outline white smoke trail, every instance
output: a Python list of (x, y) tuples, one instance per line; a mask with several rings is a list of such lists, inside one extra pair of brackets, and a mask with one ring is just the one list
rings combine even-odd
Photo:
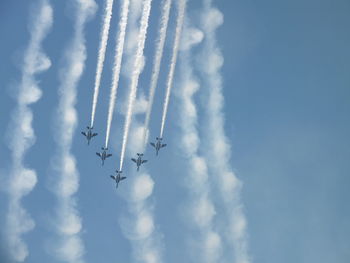
[(125, 35), (128, 18), (130, 0), (124, 0), (121, 10), (121, 14), (119, 24), (119, 33), (116, 42), (115, 56), (113, 70), (113, 75), (111, 89), (109, 106), (108, 113), (107, 125), (105, 142), (105, 146), (107, 149), (109, 140), (111, 125), (113, 117), (114, 109), (116, 101), (118, 85), (119, 81), (121, 66), (122, 59), (125, 39)]
[(101, 39), (98, 54), (98, 59), (95, 78), (94, 90), (92, 108), (91, 119), (91, 123), (90, 127), (93, 127), (94, 123), (95, 114), (97, 103), (98, 98), (101, 79), (105, 57), (105, 54), (108, 41), (110, 24), (111, 19), (112, 15), (113, 4), (114, 0), (106, 0), (105, 12), (104, 14), (103, 25), (101, 35)]
[(230, 162), (230, 145), (225, 134), (224, 125), (224, 121), (223, 104), (224, 100), (222, 92), (222, 78), (220, 72), (221, 67), (223, 64), (223, 57), (220, 50), (217, 46), (215, 30), (223, 23), (223, 16), (221, 12), (215, 8), (211, 7), (211, 0), (204, 0), (204, 9), (202, 13), (201, 26), (206, 36), (201, 54), (199, 60), (198, 67), (202, 74), (202, 79), (208, 95), (208, 99), (204, 103), (204, 108), (206, 109), (205, 124), (203, 128), (205, 132), (205, 136), (204, 140), (207, 142), (205, 151), (211, 174), (215, 175), (215, 180), (221, 195), (226, 216), (224, 225), (225, 239), (230, 247), (230, 251), (234, 251), (235, 262), (240, 263), (246, 263), (250, 262), (247, 245), (246, 220), (243, 210), (243, 206), (240, 197), (240, 193), (242, 184), (231, 169)]
[(77, 191), (79, 187), (79, 174), (76, 167), (76, 162), (74, 157), (71, 152), (72, 142), (73, 137), (77, 124), (77, 113), (75, 108), (77, 93), (77, 86), (84, 69), (86, 57), (86, 47), (85, 43), (84, 30), (87, 20), (93, 16), (97, 8), (96, 3), (92, 0), (73, 0), (75, 8), (74, 34), (71, 42), (65, 51), (65, 65), (62, 69), (59, 76), (59, 102), (57, 112), (56, 125), (55, 130), (57, 133), (55, 137), (57, 154), (53, 160), (54, 169), (58, 172), (55, 176), (55, 187), (54, 192), (58, 200), (58, 205), (56, 209), (56, 229), (59, 239), (55, 246), (55, 254), (61, 261), (73, 263), (78, 263), (83, 262), (84, 246), (80, 236), (82, 225), (81, 219), (77, 208), (77, 204), (74, 195)]
[(17, 105), (12, 115), (9, 131), (10, 135), (9, 145), (12, 162), (9, 181), (8, 192), (9, 205), (7, 214), (5, 231), (7, 241), (8, 251), (13, 261), (18, 262), (23, 262), (29, 254), (27, 246), (21, 236), (35, 227), (35, 223), (28, 213), (22, 206), (21, 199), (32, 191), (37, 182), (36, 171), (24, 167), (23, 160), (27, 151), (35, 143), (35, 136), (32, 125), (33, 115), (29, 105), (35, 103), (41, 98), (42, 93), (35, 78), (36, 74), (46, 71), (51, 65), (49, 58), (43, 53), (41, 48), (42, 42), (51, 28), (53, 20), (53, 12), (52, 8), (47, 1), (41, 1), (39, 6), (36, 7), (35, 16), (33, 15), (30, 28), (30, 41), (24, 55), (24, 60), (21, 71), (22, 71), (21, 81), (19, 85), (19, 93), (17, 99)]
[[(128, 177), (129, 183), (123, 186), (128, 188), (124, 190), (127, 194), (122, 196), (124, 196), (128, 206), (128, 213), (121, 218), (120, 224), (124, 235), (130, 242), (132, 246), (134, 261), (136, 262), (151, 263), (161, 263), (162, 249), (161, 235), (155, 224), (154, 207), (151, 199), (155, 183), (150, 174), (143, 167), (141, 172), (136, 172), (135, 168)], [(130, 142), (127, 146), (128, 152), (135, 152), (135, 149), (140, 149), (142, 146), (143, 135), (142, 137), (143, 126), (134, 119), (130, 131)]]
[(169, 101), (172, 87), (176, 64), (178, 51), (180, 43), (181, 35), (184, 20), (186, 5), (186, 1), (188, 0), (179, 0), (178, 3), (178, 14), (176, 23), (175, 38), (174, 43), (171, 60), (169, 72), (166, 85), (166, 93), (164, 101), (162, 119), (160, 132), (160, 136), (162, 139), (167, 114)]
[(139, 175), (130, 177), (132, 181), (128, 193), (127, 201), (129, 209), (129, 216), (121, 218), (121, 226), (124, 234), (131, 242), (133, 249), (133, 255), (135, 259), (135, 262), (152, 263), (158, 263), (162, 262), (161, 257), (161, 240), (154, 221), (154, 213), (149, 199), (153, 192), (154, 182), (150, 176), (146, 172)]
[(158, 38), (156, 41), (156, 46), (152, 72), (151, 81), (148, 100), (148, 105), (145, 119), (144, 124), (142, 153), (146, 146), (148, 134), (148, 130), (151, 113), (153, 104), (155, 91), (157, 86), (158, 79), (163, 52), (167, 29), (169, 19), (169, 15), (171, 6), (171, 0), (164, 0), (162, 6), (160, 25), (158, 33)]
[(120, 171), (122, 170), (127, 141), (131, 122), (132, 118), (134, 102), (136, 97), (139, 76), (141, 72), (143, 64), (142, 65), (143, 53), (147, 33), (148, 23), (151, 8), (151, 4), (152, 0), (144, 0), (141, 19), (140, 25), (140, 29), (138, 37), (138, 43), (135, 57), (133, 70), (131, 80), (129, 96), (127, 113), (125, 118), (124, 131), (122, 145), (120, 161)]
[[(192, 223), (193, 228), (198, 231), (198, 237), (191, 243), (196, 245), (191, 250), (196, 261), (206, 263), (211, 263), (222, 262), (221, 258), (222, 249), (221, 238), (214, 228), (214, 224), (215, 208), (211, 197), (209, 180), (208, 175), (208, 168), (205, 159), (199, 155), (199, 151), (200, 139), (197, 127), (198, 119), (197, 108), (193, 98), (199, 90), (199, 84), (193, 75), (192, 65), (190, 63), (189, 50), (184, 50), (180, 55), (180, 78), (179, 89), (176, 93), (179, 100), (178, 112), (179, 126), (181, 130), (181, 137), (180, 141), (181, 149), (188, 163), (188, 177), (186, 177), (186, 183), (189, 193), (189, 202), (187, 214), (188, 216), (188, 222)], [(195, 40), (198, 42), (190, 44), (196, 44), (202, 41), (203, 35), (201, 31), (190, 28), (185, 24), (184, 29), (184, 35), (189, 32), (194, 32), (200, 37)]]

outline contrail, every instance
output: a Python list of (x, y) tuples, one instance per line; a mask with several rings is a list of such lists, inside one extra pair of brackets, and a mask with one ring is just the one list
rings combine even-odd
[(182, 27), (183, 27), (184, 18), (186, 6), (186, 0), (179, 0), (178, 5), (178, 14), (176, 23), (175, 38), (174, 43), (171, 60), (169, 72), (166, 85), (166, 93), (163, 106), (163, 110), (161, 126), (160, 133), (160, 138), (162, 138), (168, 109), (169, 100), (173, 83), (174, 74), (176, 65), (177, 57), (177, 55), (180, 43)]
[(153, 192), (154, 182), (148, 174), (144, 172), (140, 175), (133, 174), (130, 178), (132, 181), (128, 190), (127, 202), (129, 214), (121, 218), (120, 222), (123, 232), (127, 239), (129, 239), (133, 248), (133, 257), (135, 258), (135, 262), (154, 263), (162, 263), (161, 256), (161, 237), (157, 231), (154, 218), (154, 213), (151, 202), (149, 199)]
[(73, 39), (65, 50), (64, 59), (64, 66), (60, 72), (59, 77), (59, 101), (55, 123), (56, 155), (52, 161), (54, 170), (56, 171), (54, 192), (58, 202), (56, 210), (56, 230), (59, 237), (57, 242), (54, 246), (54, 254), (62, 261), (72, 263), (79, 263), (84, 262), (83, 255), (85, 250), (80, 235), (82, 228), (82, 221), (77, 208), (77, 201), (74, 195), (77, 191), (79, 187), (79, 174), (77, 170), (75, 158), (71, 152), (73, 136), (77, 125), (77, 113), (75, 108), (77, 93), (77, 86), (85, 67), (86, 53), (84, 30), (86, 23), (94, 14), (97, 8), (96, 3), (92, 0), (74, 0), (75, 7), (74, 30)]
[(122, 145), (120, 161), (120, 171), (122, 171), (123, 164), (126, 146), (127, 141), (132, 117), (134, 103), (136, 96), (137, 89), (139, 76), (141, 72), (142, 67), (142, 63), (143, 53), (146, 37), (149, 17), (151, 9), (151, 4), (152, 0), (144, 0), (140, 25), (140, 29), (138, 37), (138, 43), (135, 57), (133, 70), (131, 80), (129, 96), (128, 103), (128, 107), (124, 127), (124, 131)]
[(104, 14), (103, 25), (101, 35), (101, 39), (98, 54), (98, 59), (95, 78), (94, 90), (92, 108), (91, 119), (91, 123), (90, 127), (93, 127), (94, 123), (95, 114), (97, 103), (99, 92), (101, 77), (105, 58), (105, 54), (108, 41), (110, 24), (111, 19), (112, 15), (113, 4), (114, 0), (106, 0), (105, 12)]
[(216, 183), (221, 195), (225, 216), (224, 230), (225, 232), (225, 239), (234, 255), (236, 263), (247, 263), (251, 261), (248, 253), (246, 228), (247, 222), (243, 210), (243, 206), (241, 200), (241, 190), (242, 184), (234, 173), (230, 164), (230, 144), (225, 134), (224, 125), (224, 115), (223, 104), (224, 100), (222, 92), (222, 78), (220, 72), (223, 62), (223, 57), (216, 43), (216, 30), (223, 22), (223, 16), (221, 12), (212, 6), (212, 0), (204, 0), (204, 9), (202, 13), (201, 26), (205, 34), (205, 39), (202, 51), (199, 57), (199, 64), (198, 68), (202, 74), (203, 85), (206, 89), (207, 94), (207, 99), (204, 103), (206, 122), (203, 129), (205, 135), (204, 140), (206, 142), (205, 151), (211, 174), (215, 176), (214, 182)]
[[(143, 167), (141, 172), (136, 172), (136, 169), (132, 169), (130, 176), (128, 177), (129, 183), (122, 187), (127, 187), (125, 198), (128, 208), (128, 214), (121, 216), (120, 225), (124, 235), (130, 242), (132, 246), (133, 256), (135, 262), (154, 263), (158, 263), (162, 262), (162, 244), (161, 239), (162, 235), (156, 227), (154, 208), (154, 204), (151, 199), (155, 183), (150, 174)], [(130, 142), (127, 146), (128, 151), (134, 152), (136, 148), (140, 148), (143, 140), (142, 132), (143, 126), (134, 119), (130, 131)]]
[(107, 125), (105, 143), (105, 147), (108, 147), (111, 125), (113, 117), (114, 109), (116, 101), (118, 85), (119, 81), (121, 66), (122, 59), (125, 39), (125, 35), (128, 18), (130, 0), (124, 0), (121, 10), (121, 14), (119, 24), (119, 31), (118, 36), (116, 41), (115, 56), (113, 70), (112, 84), (111, 86), (110, 99), (108, 113)]
[(148, 134), (148, 130), (151, 113), (153, 104), (155, 91), (157, 86), (158, 79), (163, 52), (167, 29), (169, 19), (169, 15), (171, 6), (171, 0), (164, 0), (162, 6), (159, 31), (158, 32), (158, 39), (156, 40), (156, 44), (155, 53), (152, 72), (151, 81), (148, 100), (148, 105), (145, 119), (144, 123), (143, 138), (143, 142), (142, 151), (143, 153), (146, 146)]
[(16, 262), (24, 262), (29, 253), (27, 246), (21, 236), (35, 227), (35, 223), (28, 213), (22, 206), (21, 201), (23, 197), (31, 192), (37, 183), (36, 171), (25, 167), (23, 161), (27, 151), (34, 143), (36, 138), (32, 127), (33, 113), (29, 106), (37, 101), (41, 98), (42, 92), (39, 88), (35, 75), (45, 71), (51, 66), (51, 62), (47, 56), (42, 52), (42, 42), (48, 33), (52, 26), (53, 18), (53, 11), (48, 2), (43, 0), (36, 8), (35, 15), (33, 13), (30, 28), (30, 39), (29, 44), (24, 54), (24, 59), (21, 71), (21, 81), (18, 88), (17, 106), (12, 114), (11, 121), (9, 128), (9, 145), (12, 162), (8, 188), (8, 197), (9, 203), (4, 230), (6, 235), (8, 250), (12, 260)]
[[(180, 53), (180, 74), (179, 89), (176, 93), (179, 101), (178, 110), (178, 123), (181, 130), (180, 144), (182, 152), (188, 163), (188, 178), (186, 178), (186, 185), (188, 186), (189, 198), (187, 209), (188, 221), (192, 227), (200, 233), (196, 238), (192, 237), (191, 243), (196, 245), (191, 250), (196, 261), (206, 263), (211, 263), (222, 262), (221, 255), (222, 251), (221, 236), (215, 231), (214, 224), (214, 217), (216, 213), (212, 198), (206, 160), (199, 155), (200, 138), (197, 126), (198, 120), (197, 106), (194, 101), (194, 97), (201, 87), (193, 75), (193, 70), (190, 61), (190, 50), (185, 50)], [(203, 35), (200, 31), (196, 30), (200, 37), (197, 43), (202, 42)], [(184, 33), (189, 32), (189, 28), (186, 23), (184, 27)]]

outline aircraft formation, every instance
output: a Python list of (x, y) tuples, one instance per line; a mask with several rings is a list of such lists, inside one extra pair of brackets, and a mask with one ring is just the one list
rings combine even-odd
[[(137, 167), (137, 171), (139, 171), (141, 165), (147, 162), (148, 160), (143, 159), (143, 153), (137, 153), (137, 158), (131, 158), (131, 160), (135, 163)], [(108, 148), (106, 147), (101, 147), (102, 152), (96, 152), (96, 155), (100, 157), (102, 162), (102, 166), (104, 165), (104, 161), (108, 158), (112, 156), (112, 154), (108, 153), (107, 154)], [(90, 142), (92, 138), (98, 135), (98, 133), (92, 133), (93, 127), (91, 127), (87, 126), (87, 130), (86, 132), (82, 131), (81, 134), (85, 136), (87, 140), (88, 145), (90, 145)], [(151, 142), (150, 145), (155, 148), (156, 152), (156, 156), (158, 156), (159, 150), (167, 145), (168, 144), (162, 144), (162, 138), (156, 137), (156, 141), (155, 143)], [(116, 175), (110, 175), (110, 177), (114, 180), (116, 184), (116, 188), (118, 188), (119, 183), (123, 180), (127, 178), (126, 177), (121, 175), (122, 171), (116, 170)]]
[[(165, 93), (161, 123), (160, 128), (160, 133), (155, 142), (149, 143), (155, 150), (156, 157), (160, 150), (168, 145), (163, 142), (163, 134), (173, 82), (178, 50), (179, 50), (181, 35), (185, 13), (186, 1), (184, 0), (175, 1), (169, 0), (164, 0), (161, 4), (161, 14), (159, 22), (158, 32), (153, 61), (148, 98), (148, 104), (144, 122), (142, 151), (144, 151), (147, 143), (147, 135), (155, 91), (157, 86), (158, 76), (161, 68), (161, 63), (167, 32), (168, 23), (172, 2), (177, 7), (175, 27), (175, 35), (171, 52), (169, 68), (165, 89)], [(142, 6), (138, 35), (136, 40), (133, 69), (130, 80), (128, 106), (125, 117), (123, 138), (120, 156), (120, 165), (115, 175), (109, 175), (116, 183), (116, 188), (122, 180), (126, 179), (126, 175), (122, 176), (123, 164), (133, 111), (138, 85), (138, 80), (142, 70), (142, 61), (144, 54), (145, 41), (147, 36), (148, 21), (150, 14), (152, 0), (144, 0)], [(101, 160), (102, 167), (105, 162), (112, 154), (108, 152), (108, 146), (113, 115), (115, 106), (117, 102), (117, 93), (122, 63), (124, 44), (128, 19), (129, 0), (125, 0), (121, 6), (118, 27), (118, 31), (115, 46), (115, 53), (110, 91), (110, 96), (106, 129), (105, 143), (100, 152), (95, 153)], [(107, 44), (112, 13), (113, 0), (110, 0), (110, 7), (105, 9), (104, 19), (102, 25), (100, 45), (98, 53), (92, 105), (91, 122), (86, 131), (82, 131), (81, 134), (86, 137), (88, 146), (93, 138), (99, 134), (94, 131), (94, 121), (96, 109)], [(130, 160), (135, 163), (137, 171), (148, 161), (144, 157), (144, 153), (140, 152)]]

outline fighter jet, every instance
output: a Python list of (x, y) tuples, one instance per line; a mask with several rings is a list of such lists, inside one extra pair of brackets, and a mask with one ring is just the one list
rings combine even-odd
[(156, 140), (157, 140), (156, 143), (151, 142), (150, 144), (156, 149), (156, 155), (158, 155), (159, 150), (167, 145), (168, 144), (163, 144), (161, 143), (162, 139), (162, 138), (157, 137)]
[(92, 131), (93, 127), (89, 128), (91, 127), (87, 126), (87, 132), (83, 132), (82, 130), (81, 134), (82, 134), (87, 138), (88, 144), (89, 145), (91, 139), (99, 134), (97, 133), (93, 133)]
[(118, 188), (119, 182), (127, 178), (122, 176), (121, 175), (122, 171), (120, 171), (116, 170), (116, 176), (110, 175), (110, 176), (114, 181), (115, 179), (116, 184), (116, 188)]
[(101, 153), (97, 152), (96, 151), (96, 155), (100, 157), (102, 161), (102, 165), (104, 165), (104, 162), (106, 159), (107, 158), (113, 155), (111, 154), (107, 154), (107, 152), (108, 148), (106, 148), (102, 147), (102, 149), (101, 147), (102, 151)]
[(142, 158), (143, 154), (137, 153), (138, 157), (137, 159), (132, 158), (131, 160), (136, 163), (137, 167), (137, 170), (138, 172), (141, 165), (142, 164), (147, 162), (147, 160), (142, 160)]

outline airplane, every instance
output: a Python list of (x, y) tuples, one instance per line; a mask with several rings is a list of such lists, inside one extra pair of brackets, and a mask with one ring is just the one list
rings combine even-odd
[(120, 171), (116, 170), (116, 176), (110, 175), (110, 176), (114, 181), (115, 179), (116, 184), (116, 188), (118, 188), (119, 182), (127, 178), (122, 176), (121, 175), (122, 171)]
[(163, 144), (161, 143), (162, 139), (162, 138), (157, 137), (156, 140), (157, 140), (156, 143), (151, 142), (150, 144), (156, 149), (156, 155), (158, 155), (159, 150), (167, 145), (168, 144)]
[(89, 128), (91, 127), (87, 126), (87, 132), (83, 132), (82, 130), (81, 134), (83, 135), (87, 138), (88, 144), (89, 145), (91, 139), (99, 134), (97, 133), (93, 133), (92, 131), (93, 127)]
[(142, 164), (147, 162), (147, 160), (142, 160), (142, 158), (143, 154), (137, 153), (138, 157), (137, 159), (132, 158), (131, 160), (136, 163), (137, 167), (137, 170), (138, 172), (141, 165)]
[(107, 154), (107, 152), (108, 148), (106, 148), (102, 147), (101, 150), (102, 148), (102, 152), (100, 153), (96, 152), (96, 155), (100, 157), (102, 161), (102, 165), (104, 165), (104, 161), (111, 156), (113, 155), (111, 154)]

